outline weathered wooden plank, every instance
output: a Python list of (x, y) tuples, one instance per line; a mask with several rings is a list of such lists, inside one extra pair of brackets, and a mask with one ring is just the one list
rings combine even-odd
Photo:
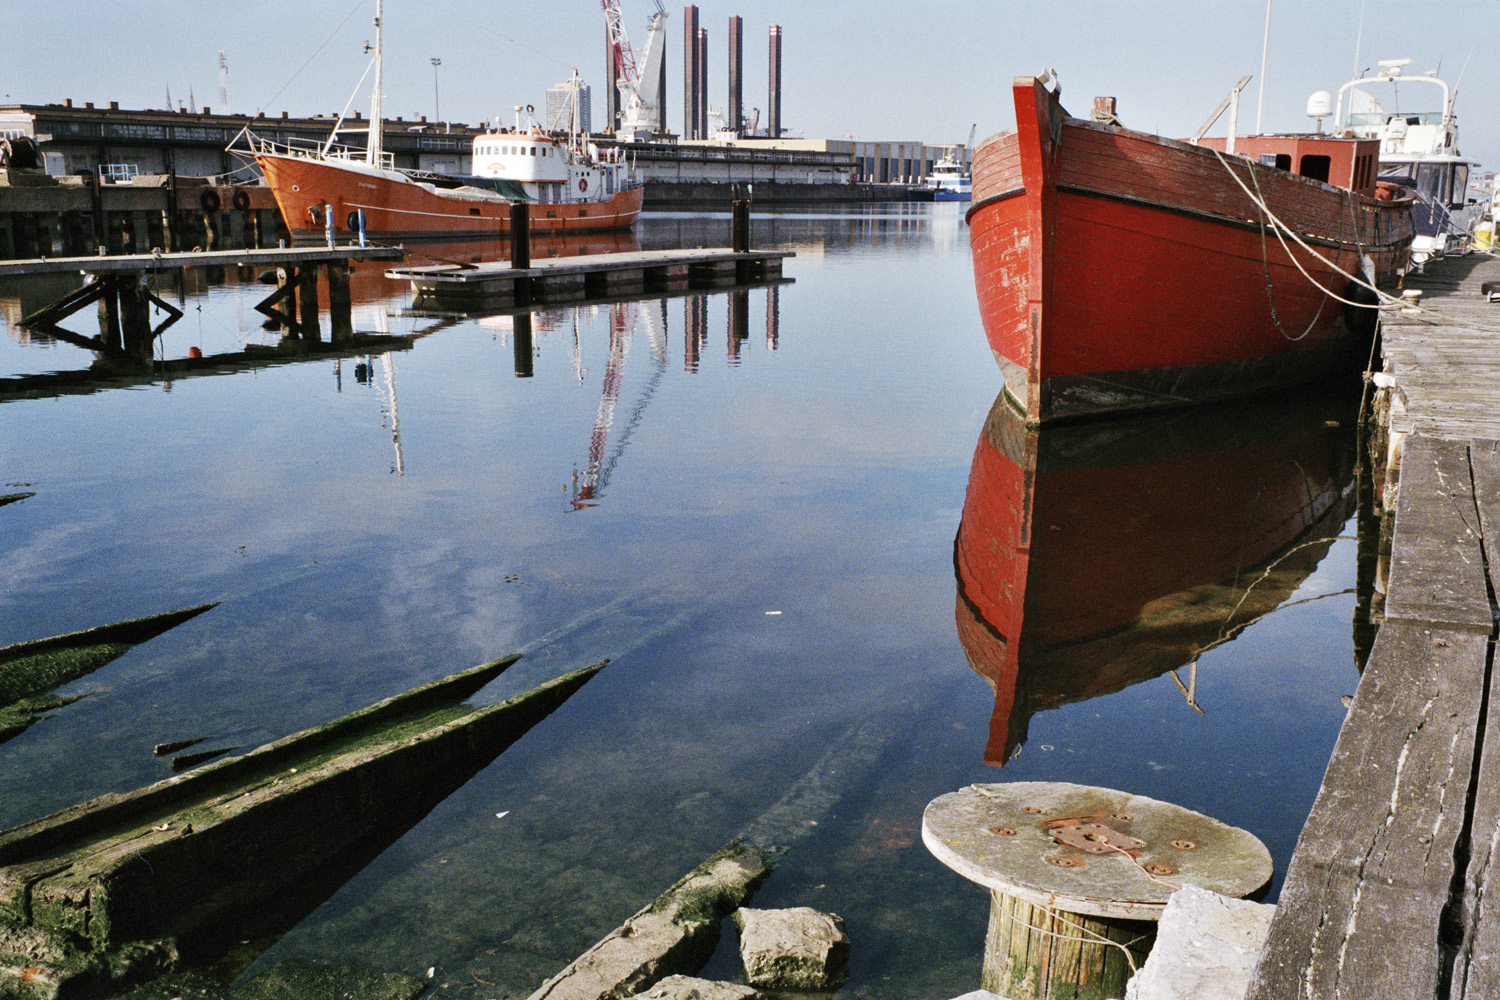
[[(1489, 891), (1488, 877), (1500, 877), (1493, 869), (1500, 856), (1500, 712), (1490, 710), (1487, 715), (1470, 825), (1468, 858), (1458, 914), (1464, 934), (1453, 964), (1451, 1000), (1484, 1000), (1500, 995), (1500, 891)], [(1475, 498), (1483, 531), (1492, 589), (1500, 560), (1500, 466), (1500, 441), (1476, 440), (1469, 443)]]
[(1281, 1000), (1296, 997), (1396, 1000), (1434, 997), (1442, 974), (1441, 917), (1451, 892), (1457, 844), (1463, 834), (1480, 708), (1475, 692), (1481, 691), (1488, 658), (1488, 637), (1476, 633), (1389, 621), (1381, 628), (1319, 794), (1292, 858), (1265, 950), (1253, 978), (1247, 1000)]
[(1385, 605), (1386, 619), (1441, 623), (1488, 634), (1493, 628), (1466, 444), (1412, 435), (1405, 444), (1400, 473), (1391, 563), (1391, 578)]
[(1500, 593), (1500, 440), (1477, 439), (1469, 441), (1469, 453), (1473, 494), (1479, 518), (1492, 593)]
[(1450, 1000), (1489, 1000), (1500, 995), (1500, 885), (1488, 887), (1488, 878), (1500, 878), (1495, 864), (1500, 858), (1500, 712), (1490, 710), (1486, 719), (1481, 763), (1475, 783), (1474, 804), (1470, 821), (1468, 856), (1457, 914), (1463, 937), (1455, 955), (1451, 977)]

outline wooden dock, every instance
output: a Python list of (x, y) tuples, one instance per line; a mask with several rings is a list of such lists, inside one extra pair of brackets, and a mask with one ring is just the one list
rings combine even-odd
[(783, 259), (795, 256), (793, 251), (712, 249), (634, 251), (532, 261), (529, 267), (513, 267), (505, 261), (471, 265), (445, 264), (388, 269), (389, 277), (410, 280), (417, 298), (457, 303), (480, 302), (490, 305), (525, 305), (535, 302), (570, 302), (585, 298), (631, 295), (688, 288), (716, 288), (780, 278)]
[(1500, 996), (1500, 872), (1494, 893), (1487, 886), (1491, 862), (1500, 860), (1500, 711), (1490, 712), (1500, 560), (1500, 302), (1490, 303), (1486, 283), (1500, 282), (1500, 259), (1484, 254), (1432, 262), (1423, 274), (1407, 276), (1406, 287), (1423, 291), (1417, 307), (1388, 311), (1382, 321), (1383, 372), (1377, 377), (1371, 446), (1377, 501), (1387, 508), (1381, 534), (1390, 541), (1382, 619), (1314, 808), (1291, 859), (1267, 943), (1248, 993), (1249, 1000), (1407, 1000), (1476, 1000)]

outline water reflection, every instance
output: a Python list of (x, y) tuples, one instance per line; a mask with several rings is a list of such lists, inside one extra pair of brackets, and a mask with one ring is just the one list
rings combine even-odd
[(1170, 672), (1189, 707), (1204, 712), (1196, 683), (1197, 659), (1280, 606), (1315, 569), (1355, 507), (1353, 409), (1339, 398), (1282, 400), (1031, 432), (1003, 399), (996, 398), (976, 445), (955, 551), (957, 631), (971, 666), (996, 692), (984, 762), (1001, 767), (1020, 749), (1034, 712), (1103, 695)]

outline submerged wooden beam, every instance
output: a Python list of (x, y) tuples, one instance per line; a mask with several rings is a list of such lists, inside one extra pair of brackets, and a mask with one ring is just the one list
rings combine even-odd
[(183, 609), (0, 647), (0, 705), (45, 692), (89, 674), (134, 646), (157, 636), (216, 606), (217, 601)]
[(461, 704), (519, 658), (513, 655), (434, 681), (339, 719), (198, 770), (125, 794), (108, 794), (0, 834), (0, 995), (55, 997), (62, 991), (85, 989), (175, 963), (179, 955), (206, 956), (230, 942), (277, 932), (290, 926), (588, 681), (605, 663), (575, 671), (498, 704), (477, 708)]
[(80, 697), (61, 698), (47, 694), (56, 688), (86, 676), (123, 654), (135, 645), (146, 641), (216, 606), (216, 602), (121, 622), (67, 634), (0, 647), (0, 743), (22, 733), (45, 712), (63, 706)]
[(622, 1000), (644, 990), (670, 974), (696, 974), (717, 947), (724, 918), (745, 903), (771, 871), (776, 858), (775, 852), (736, 840), (713, 855), (533, 993), (528, 1000)]

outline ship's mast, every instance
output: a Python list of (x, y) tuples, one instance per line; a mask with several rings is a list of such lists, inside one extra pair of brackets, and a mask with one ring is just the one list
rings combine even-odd
[(379, 166), (383, 158), (383, 69), (382, 65), (383, 45), (383, 0), (376, 0), (375, 31), (374, 80), (371, 103), (366, 162), (374, 166)]

